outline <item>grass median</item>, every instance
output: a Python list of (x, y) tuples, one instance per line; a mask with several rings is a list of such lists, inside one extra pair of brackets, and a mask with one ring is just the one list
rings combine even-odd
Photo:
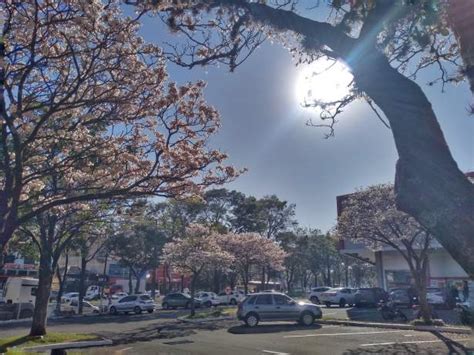
[(202, 319), (209, 318), (230, 317), (235, 317), (237, 309), (234, 307), (221, 307), (223, 308), (210, 309), (205, 311), (201, 311), (197, 312), (194, 316), (191, 317), (190, 315), (185, 318), (192, 319)]
[(81, 341), (100, 340), (101, 338), (95, 335), (89, 334), (65, 333), (47, 333), (49, 334), (40, 337), (22, 336), (15, 336), (3, 338), (0, 338), (0, 353), (13, 354), (21, 354), (23, 353), (22, 349), (29, 347), (67, 342)]

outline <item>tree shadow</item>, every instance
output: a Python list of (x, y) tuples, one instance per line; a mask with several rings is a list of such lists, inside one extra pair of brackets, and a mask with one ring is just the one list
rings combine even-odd
[(22, 344), (26, 343), (32, 339), (32, 337), (28, 336), (25, 336), (18, 338), (10, 342), (4, 343), (4, 344), (0, 346), (0, 353), (2, 353), (2, 354), (7, 352), (7, 348), (9, 348), (22, 345)]
[(229, 328), (228, 332), (232, 334), (258, 334), (273, 333), (284, 332), (299, 331), (304, 330), (319, 329), (323, 327), (318, 324), (314, 324), (311, 326), (305, 326), (291, 323), (287, 323), (283, 324), (279, 323), (280, 324), (267, 324), (261, 325), (254, 327), (249, 327), (244, 325), (234, 326)]
[(435, 332), (430, 332), (434, 335), (439, 339), (445, 344), (449, 351), (449, 354), (459, 354), (457, 355), (465, 354), (470, 355), (474, 354), (474, 348), (467, 348), (466, 346), (459, 342), (449, 338), (440, 332), (433, 331)]

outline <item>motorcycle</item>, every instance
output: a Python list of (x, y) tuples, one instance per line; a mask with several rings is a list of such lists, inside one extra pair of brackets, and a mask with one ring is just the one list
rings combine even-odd
[(474, 323), (474, 310), (469, 306), (471, 305), (467, 302), (460, 302), (456, 303), (456, 310), (459, 314), (460, 319), (462, 324), (467, 325), (473, 325)]
[[(413, 302), (413, 304), (412, 308), (415, 319), (421, 319), (422, 317), (421, 309), (417, 298), (415, 297), (414, 296), (412, 304)], [(434, 319), (438, 319), (439, 317), (437, 313), (432, 305), (429, 305), (432, 318)]]
[(378, 309), (381, 314), (382, 318), (385, 320), (393, 321), (394, 320), (399, 319), (404, 322), (407, 322), (408, 320), (407, 316), (392, 302), (390, 302), (380, 301), (379, 306), (378, 304)]

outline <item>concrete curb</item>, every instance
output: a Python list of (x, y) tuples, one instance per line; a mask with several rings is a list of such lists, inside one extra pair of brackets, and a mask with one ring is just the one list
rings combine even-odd
[(424, 331), (447, 332), (451, 333), (464, 334), (472, 334), (472, 330), (468, 328), (439, 326), (415, 326), (407, 324), (380, 323), (365, 322), (355, 321), (333, 320), (316, 320), (316, 323), (320, 324), (341, 325), (368, 327), (380, 328), (409, 330)]
[(57, 349), (63, 349), (84, 348), (98, 346), (111, 345), (113, 344), (112, 340), (108, 339), (103, 339), (101, 340), (87, 341), (69, 342), (50, 344), (41, 345), (37, 346), (23, 348), (20, 350), (27, 352), (33, 352), (50, 350)]
[(185, 317), (187, 316), (180, 316), (182, 317), (178, 317), (177, 320), (186, 323), (192, 323), (196, 324), (203, 323), (218, 321), (231, 320), (237, 319), (236, 318), (231, 316), (223, 317), (213, 317), (197, 319), (190, 319)]

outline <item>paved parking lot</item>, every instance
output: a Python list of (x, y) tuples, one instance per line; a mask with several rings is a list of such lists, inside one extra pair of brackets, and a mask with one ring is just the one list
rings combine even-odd
[(331, 326), (315, 326), (308, 329), (294, 324), (286, 323), (272, 323), (251, 329), (238, 325), (212, 331), (198, 331), (194, 334), (183, 337), (171, 339), (156, 339), (151, 341), (131, 343), (113, 347), (87, 350), (86, 354), (260, 354), (380, 354), (454, 354), (453, 349), (457, 350), (459, 354), (470, 354), (468, 349), (474, 345), (469, 337), (464, 335), (445, 335), (422, 332), (355, 327)]

